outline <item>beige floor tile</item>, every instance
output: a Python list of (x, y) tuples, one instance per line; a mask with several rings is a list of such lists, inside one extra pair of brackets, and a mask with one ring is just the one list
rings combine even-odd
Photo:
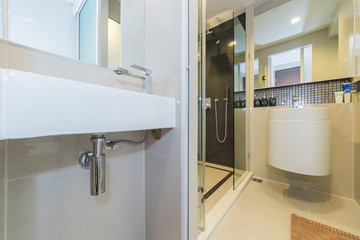
[(358, 204), (352, 199), (350, 199), (338, 196), (325, 194), (327, 195), (325, 195), (333, 212), (339, 215), (342, 215), (351, 217), (356, 218), (360, 220), (360, 209)]
[(255, 240), (286, 240), (290, 239), (290, 228), (291, 214), (293, 213), (355, 234), (360, 234), (360, 217), (358, 216), (359, 206), (349, 199), (326, 195), (321, 193), (302, 189), (290, 188), (285, 184), (263, 180), (263, 183), (250, 182), (237, 201), (217, 229), (210, 240), (230, 240), (234, 239)]
[[(212, 188), (226, 176), (230, 173), (229, 172), (210, 167), (205, 167), (205, 188), (206, 192), (210, 190)], [(200, 172), (198, 174), (198, 176), (200, 176)], [(200, 168), (197, 170), (200, 171)]]
[(233, 178), (231, 177), (223, 184), (212, 194), (210, 196), (206, 201), (205, 204), (205, 214), (207, 214), (215, 205), (225, 194), (225, 193), (233, 187)]

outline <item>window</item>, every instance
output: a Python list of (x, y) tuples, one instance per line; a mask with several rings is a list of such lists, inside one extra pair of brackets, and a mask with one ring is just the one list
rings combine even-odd
[(300, 48), (296, 48), (291, 50), (278, 53), (269, 56), (269, 77), (271, 82), (271, 86), (281, 86), (286, 85), (295, 84), (312, 81), (312, 45), (308, 45)]

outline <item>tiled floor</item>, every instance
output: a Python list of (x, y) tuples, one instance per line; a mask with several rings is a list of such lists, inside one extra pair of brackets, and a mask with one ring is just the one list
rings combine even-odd
[(224, 195), (227, 191), (233, 187), (233, 177), (231, 177), (228, 179), (206, 200), (205, 205), (205, 214), (209, 213), (209, 212)]
[(292, 188), (285, 184), (265, 180), (261, 183), (250, 181), (232, 208), (218, 227), (211, 239), (212, 240), (230, 240), (234, 239), (239, 240), (290, 240), (290, 217), (292, 213), (335, 227), (354, 234), (360, 235), (360, 207), (353, 200), (312, 191), (300, 189)]
[(205, 169), (205, 186), (206, 192), (210, 190), (217, 184), (225, 177), (229, 174), (229, 172), (214, 168), (206, 166)]
[[(228, 169), (224, 168), (224, 170), (222, 170), (223, 167), (219, 165), (211, 164), (207, 165), (205, 169), (205, 187), (206, 191), (205, 194), (209, 191), (224, 178), (230, 173)], [(231, 188), (232, 188), (233, 179), (231, 176), (227, 181), (220, 186), (216, 191), (209, 196), (205, 203), (205, 214), (207, 214), (215, 205), (227, 191)]]

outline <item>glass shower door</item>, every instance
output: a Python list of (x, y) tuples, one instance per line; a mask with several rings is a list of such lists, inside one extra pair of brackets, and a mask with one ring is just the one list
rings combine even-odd
[(248, 169), (247, 164), (246, 143), (247, 145), (246, 124), (246, 117), (249, 112), (249, 103), (246, 102), (246, 50), (245, 13), (241, 14), (241, 15), (234, 17), (234, 87), (234, 157), (233, 180), (233, 188), (236, 189), (239, 185), (246, 174)]
[(205, 225), (205, 200), (204, 196), (205, 190), (205, 141), (206, 137), (205, 102), (205, 68), (204, 64), (203, 59), (205, 59), (205, 29), (203, 25), (204, 19), (203, 10), (203, 0), (199, 0), (198, 14), (198, 27), (199, 31), (198, 40), (198, 101), (198, 164), (198, 233), (204, 231)]

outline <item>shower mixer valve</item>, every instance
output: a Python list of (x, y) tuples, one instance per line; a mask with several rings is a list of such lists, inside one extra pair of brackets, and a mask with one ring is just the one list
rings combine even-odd
[(205, 109), (211, 108), (211, 98), (205, 98)]

